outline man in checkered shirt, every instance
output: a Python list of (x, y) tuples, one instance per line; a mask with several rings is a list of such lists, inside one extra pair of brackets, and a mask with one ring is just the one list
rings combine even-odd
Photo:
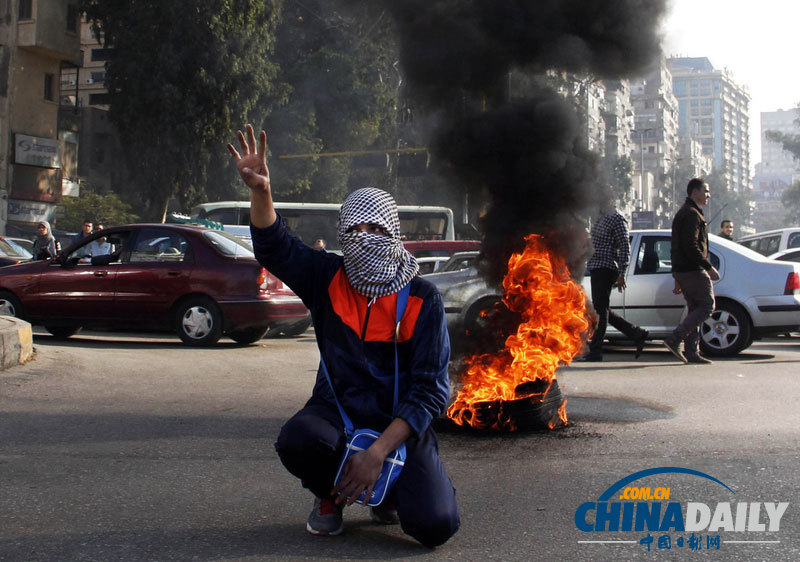
[(603, 342), (608, 322), (636, 344), (635, 357), (639, 357), (648, 335), (647, 331), (633, 325), (610, 310), (609, 304), (611, 291), (615, 281), (620, 292), (626, 288), (625, 274), (630, 258), (630, 245), (627, 221), (616, 209), (612, 200), (602, 212), (591, 231), (591, 240), (594, 252), (587, 265), (591, 278), (591, 288), (593, 305), (598, 316), (598, 322), (589, 346), (589, 351), (581, 358), (585, 361), (602, 361), (603, 353)]

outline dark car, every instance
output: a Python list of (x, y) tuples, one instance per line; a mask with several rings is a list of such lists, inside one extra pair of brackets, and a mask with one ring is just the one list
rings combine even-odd
[[(170, 224), (136, 224), (105, 229), (68, 248), (55, 259), (27, 263), (4, 269), (0, 277), (0, 314), (18, 316), (34, 324), (42, 325), (56, 337), (70, 337), (82, 327), (118, 330), (176, 331), (185, 344), (198, 346), (213, 345), (224, 334), (243, 345), (257, 341), (269, 331), (288, 333), (303, 330), (310, 324), (310, 314), (296, 295), (257, 263), (249, 245), (223, 232), (195, 226)], [(107, 245), (90, 244), (104, 237)]]

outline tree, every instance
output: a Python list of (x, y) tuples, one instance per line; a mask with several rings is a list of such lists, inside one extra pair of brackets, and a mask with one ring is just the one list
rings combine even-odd
[[(786, 209), (786, 220), (788, 224), (797, 224), (800, 220), (800, 182), (795, 181), (792, 185), (785, 190), (781, 196), (781, 200)], [(800, 160), (800, 135), (784, 133), (777, 131), (767, 131), (766, 135), (769, 140), (782, 144), (783, 149), (791, 153), (796, 160)]]
[(399, 76), (394, 66), (397, 59), (392, 22), (379, 3), (365, 1), (310, 0), (284, 4), (276, 39), (275, 59), (280, 69), (278, 79), (291, 90), (287, 98), (266, 117), (264, 123), (272, 156), (270, 169), (278, 198), (323, 201), (341, 200), (348, 190), (349, 181), (354, 174), (360, 183), (375, 182), (385, 185), (388, 179), (386, 167), (374, 169), (357, 169), (352, 166), (352, 157), (280, 159), (276, 156), (285, 155), (390, 148), (396, 144), (395, 126)]
[(633, 182), (632, 177), (634, 166), (633, 161), (629, 155), (618, 155), (611, 157), (607, 156), (603, 159), (608, 169), (611, 188), (616, 200), (622, 208), (626, 206), (632, 201), (631, 195)]
[(84, 220), (88, 219), (96, 222), (100, 222), (106, 227), (132, 223), (137, 220), (138, 216), (132, 213), (129, 205), (120, 200), (119, 196), (114, 193), (100, 194), (89, 191), (86, 185), (82, 185), (82, 193), (80, 198), (66, 197), (62, 203), (65, 209), (65, 216), (58, 219), (59, 228), (66, 231), (79, 231)]
[(781, 196), (781, 200), (785, 207), (787, 224), (793, 225), (800, 224), (800, 181), (796, 181), (784, 191)]
[(751, 223), (751, 203), (753, 199), (751, 189), (736, 192), (728, 187), (724, 168), (713, 172), (705, 177), (711, 191), (711, 197), (708, 207), (704, 212), (709, 225), (709, 232), (718, 234), (721, 220), (732, 219), (735, 225), (745, 225)]
[[(114, 50), (106, 65), (106, 84), (110, 97), (109, 119), (115, 126), (128, 157), (132, 179), (128, 197), (139, 201), (146, 219), (163, 219), (168, 201), (175, 196), (185, 208), (208, 197), (209, 192), (232, 190), (233, 174), (218, 172), (230, 170), (229, 157), (224, 147), (234, 132), (250, 119), (260, 122), (271, 106), (285, 97), (286, 92), (276, 80), (277, 67), (270, 59), (280, 0), (184, 0), (180, 1), (146, 0), (83, 0), (82, 6), (104, 46)], [(209, 178), (222, 184), (209, 186)]]

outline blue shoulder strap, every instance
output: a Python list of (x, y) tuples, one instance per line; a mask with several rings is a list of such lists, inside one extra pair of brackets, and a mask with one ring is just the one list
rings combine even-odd
[[(399, 363), (397, 347), (397, 342), (399, 335), (401, 321), (405, 311), (409, 296), (410, 290), (410, 283), (408, 283), (398, 292), (396, 312), (396, 325), (394, 337), (395, 353), (395, 367), (393, 409), (393, 416), (396, 414), (399, 390)], [(320, 356), (320, 364), (327, 381), (330, 387), (341, 416), (345, 425), (345, 434), (350, 435), (353, 431), (354, 427), (349, 417), (346, 413), (335, 392), (330, 376), (323, 358)]]

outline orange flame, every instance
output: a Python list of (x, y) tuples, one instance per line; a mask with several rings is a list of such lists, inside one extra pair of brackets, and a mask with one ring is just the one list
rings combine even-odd
[[(489, 428), (513, 431), (518, 427), (513, 416), (504, 410), (503, 403), (528, 398), (532, 401), (543, 401), (556, 378), (555, 372), (559, 364), (569, 364), (581, 350), (583, 343), (582, 335), (589, 330), (586, 307), (586, 298), (581, 286), (570, 278), (569, 271), (563, 258), (549, 252), (541, 235), (530, 234), (525, 238), (526, 246), (524, 252), (511, 255), (503, 284), (504, 292), (503, 301), (509, 310), (520, 313), (522, 320), (515, 333), (506, 339), (505, 348), (495, 354), (475, 354), (466, 359), (467, 370), (462, 376), (462, 387), (447, 412), (448, 417), (460, 426), (466, 424), (478, 428)], [(562, 424), (567, 425), (566, 400), (558, 408), (558, 418)], [(549, 424), (552, 430), (557, 424), (555, 417)]]

